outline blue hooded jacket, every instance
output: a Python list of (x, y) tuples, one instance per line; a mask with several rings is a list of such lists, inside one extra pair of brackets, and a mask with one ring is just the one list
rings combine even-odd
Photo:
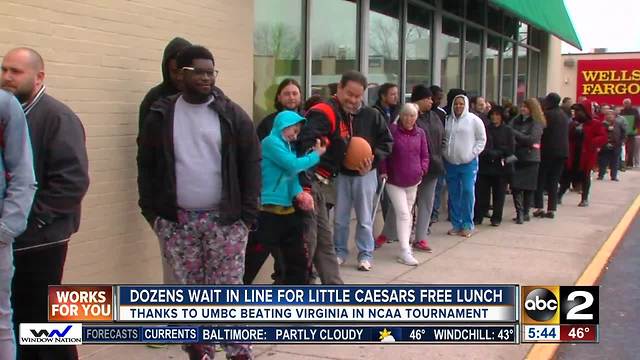
[(276, 117), (270, 134), (262, 142), (262, 182), (261, 205), (269, 205), (292, 206), (294, 198), (303, 191), (299, 181), (298, 174), (318, 164), (320, 159), (319, 154), (313, 151), (303, 157), (298, 157), (293, 146), (282, 137), (282, 131), (288, 127), (306, 120), (294, 111), (282, 111)]

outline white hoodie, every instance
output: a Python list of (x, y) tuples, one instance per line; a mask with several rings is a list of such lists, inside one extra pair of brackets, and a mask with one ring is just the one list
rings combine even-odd
[(454, 98), (454, 103), (456, 98), (463, 98), (465, 105), (463, 112), (458, 119), (453, 112), (453, 104), (451, 108), (451, 114), (447, 115), (445, 129), (445, 137), (443, 147), (443, 154), (446, 161), (454, 165), (466, 164), (477, 158), (484, 148), (486, 143), (486, 133), (484, 124), (482, 120), (474, 114), (469, 112), (469, 101), (467, 97), (463, 95), (459, 95)]

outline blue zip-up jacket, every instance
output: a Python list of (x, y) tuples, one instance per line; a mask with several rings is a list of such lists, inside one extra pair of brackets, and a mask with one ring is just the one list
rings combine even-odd
[(268, 205), (292, 206), (293, 200), (302, 190), (299, 180), (298, 174), (318, 164), (320, 159), (319, 154), (313, 151), (302, 157), (298, 157), (293, 146), (282, 137), (282, 131), (288, 127), (304, 121), (303, 117), (292, 111), (282, 111), (276, 117), (270, 134), (262, 142), (262, 178), (261, 205)]
[(13, 94), (0, 89), (0, 194), (5, 194), (0, 199), (0, 245), (7, 245), (13, 243), (14, 239), (26, 229), (27, 221), (36, 190), (36, 181), (34, 171), (32, 148), (25, 116), (21, 106)]

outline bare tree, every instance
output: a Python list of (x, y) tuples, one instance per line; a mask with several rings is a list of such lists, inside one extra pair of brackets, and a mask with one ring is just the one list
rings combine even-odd
[(273, 56), (278, 59), (287, 59), (298, 58), (301, 52), (301, 43), (297, 31), (290, 26), (282, 23), (264, 23), (256, 25), (254, 32), (254, 53), (258, 55), (269, 56)]

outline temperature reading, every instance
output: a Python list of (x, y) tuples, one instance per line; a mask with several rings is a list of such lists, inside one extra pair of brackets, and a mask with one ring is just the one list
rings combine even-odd
[(514, 333), (514, 330), (512, 329), (503, 329), (498, 333), (497, 337), (502, 340), (507, 340), (511, 339)]
[(426, 334), (426, 331), (423, 329), (413, 329), (410, 334), (409, 337), (410, 339), (415, 340), (421, 340), (424, 334)]
[(572, 327), (568, 334), (571, 338), (576, 339), (583, 339), (587, 333), (588, 334), (590, 332), (590, 328), (588, 327)]

